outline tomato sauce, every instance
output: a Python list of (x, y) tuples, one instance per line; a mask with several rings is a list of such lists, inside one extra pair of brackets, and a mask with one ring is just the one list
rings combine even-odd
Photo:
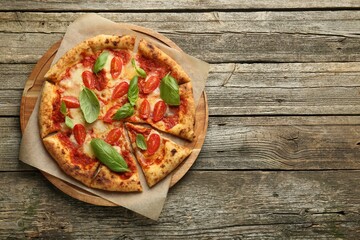
[(137, 58), (137, 60), (141, 68), (145, 70), (148, 74), (151, 72), (157, 72), (158, 76), (159, 76), (161, 80), (167, 73), (171, 71), (171, 69), (167, 66), (154, 59), (145, 58), (144, 56), (138, 55)]
[(130, 153), (128, 152), (123, 152), (122, 150), (122, 155), (127, 164), (130, 171), (131, 172), (127, 172), (121, 173), (119, 175), (121, 179), (125, 180), (131, 177), (136, 170), (136, 166), (132, 160), (132, 157)]
[(58, 136), (59, 139), (62, 143), (64, 145), (70, 150), (70, 154), (72, 162), (78, 165), (80, 165), (86, 168), (90, 168), (91, 167), (97, 162), (96, 159), (90, 157), (79, 151), (79, 147), (75, 146), (69, 139), (70, 133), (59, 133)]
[(55, 126), (58, 130), (60, 127), (60, 123), (64, 122), (65, 120), (65, 116), (61, 113), (60, 109), (61, 107), (60, 94), (58, 90), (57, 92), (57, 96), (54, 102), (53, 103), (52, 108), (53, 106), (52, 115), (52, 119)]
[(126, 50), (117, 50), (115, 51), (111, 51), (114, 55), (121, 58), (123, 62), (124, 66), (125, 65), (130, 61), (131, 57), (130, 53)]

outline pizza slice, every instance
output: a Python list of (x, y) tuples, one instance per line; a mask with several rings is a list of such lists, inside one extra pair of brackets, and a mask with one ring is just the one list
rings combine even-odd
[(139, 75), (138, 83), (139, 91), (139, 98), (136, 103), (135, 110), (135, 114), (128, 121), (136, 123), (147, 123), (160, 130), (191, 141), (194, 139), (194, 130), (195, 108), (191, 81), (189, 77), (175, 61), (161, 50), (151, 43), (141, 39), (133, 65), (135, 65), (136, 71), (142, 70), (144, 73)]
[[(72, 128), (46, 137), (43, 140), (45, 147), (58, 164), (61, 169), (68, 175), (78, 180), (87, 186), (104, 190), (127, 192), (142, 191), (134, 157), (132, 156), (130, 146), (125, 137), (123, 124), (117, 124), (117, 126), (113, 126), (105, 124), (100, 121), (97, 121), (90, 125), (83, 125), (79, 123)], [(123, 172), (112, 171), (109, 167), (100, 162), (91, 145), (92, 139), (100, 139), (109, 144), (126, 162), (128, 170)]]
[(192, 150), (177, 144), (169, 139), (163, 137), (155, 130), (143, 126), (126, 123), (126, 127), (128, 131), (130, 140), (136, 156), (144, 174), (149, 187), (153, 186), (164, 178), (170, 173), (186, 158), (190, 155)]

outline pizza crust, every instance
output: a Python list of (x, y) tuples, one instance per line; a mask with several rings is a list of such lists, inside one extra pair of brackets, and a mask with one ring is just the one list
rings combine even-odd
[[(173, 142), (169, 140), (165, 143), (164, 149), (165, 147), (165, 155), (163, 161), (160, 165), (154, 165), (156, 164), (151, 165), (148, 169), (143, 170), (148, 186), (151, 187), (163, 179), (171, 172), (187, 157), (191, 154), (192, 150), (178, 145)], [(139, 150), (136, 151), (139, 152)]]
[[(161, 142), (160, 146), (155, 155), (159, 152), (163, 153), (163, 155), (160, 163), (154, 163), (149, 166), (145, 164), (147, 156), (138, 148), (135, 141), (137, 132), (140, 133), (147, 129), (146, 127), (129, 123), (126, 124), (132, 146), (135, 152), (136, 157), (140, 165), (145, 176), (146, 181), (149, 187), (153, 186), (163, 179), (176, 168), (182, 162), (191, 154), (192, 150), (188, 148), (179, 145), (169, 139), (161, 137)], [(155, 156), (148, 156), (150, 158)]]
[(102, 165), (99, 169), (98, 173), (91, 183), (89, 187), (110, 191), (133, 192), (141, 192), (142, 188), (140, 183), (139, 176), (137, 172), (133, 173), (131, 177), (125, 180), (121, 179), (121, 178), (117, 173), (110, 171), (107, 167)]
[(181, 84), (186, 83), (191, 81), (190, 77), (187, 74), (178, 63), (160, 49), (153, 44), (143, 39), (142, 39), (139, 44), (138, 49), (138, 53), (146, 57), (147, 58), (154, 59), (166, 65), (167, 66), (171, 69), (171, 74), (178, 82), (178, 84)]
[(83, 183), (85, 185), (91, 187), (91, 183), (93, 178), (94, 178), (100, 163), (97, 161), (93, 163), (88, 165), (84, 168), (83, 166), (76, 164), (71, 161), (71, 150), (63, 144), (59, 138), (58, 134), (50, 135), (43, 139), (44, 146), (50, 154), (56, 161), (61, 169), (68, 175)]
[(100, 35), (89, 39), (82, 42), (73, 48), (66, 52), (66, 54), (59, 59), (55, 65), (53, 65), (45, 75), (45, 79), (46, 79), (52, 82), (56, 82), (60, 81), (65, 73), (67, 68), (71, 67), (81, 61), (82, 59), (81, 53), (93, 54), (97, 51), (105, 49), (126, 49), (131, 51), (134, 49), (135, 41), (135, 36), (126, 35), (124, 36)]
[(42, 96), (40, 101), (39, 116), (39, 120), (40, 134), (41, 138), (43, 138), (49, 134), (53, 132), (57, 131), (57, 129), (52, 119), (53, 108), (53, 104), (54, 102), (58, 97), (57, 91), (57, 87), (49, 82), (45, 81), (44, 85), (42, 89)]

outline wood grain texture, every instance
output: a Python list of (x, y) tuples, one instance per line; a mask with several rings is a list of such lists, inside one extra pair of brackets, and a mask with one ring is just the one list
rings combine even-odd
[(139, 238), (158, 239), (237, 239), (290, 239), (352, 239), (360, 233), (359, 223), (360, 219), (358, 204), (360, 195), (359, 188), (354, 188), (360, 179), (359, 171), (295, 172), (217, 172), (192, 172), (171, 190), (159, 222), (152, 221), (120, 207), (114, 208), (92, 206), (70, 198), (55, 189), (38, 173), (0, 173), (0, 201), (1, 205), (0, 224), (0, 238), (51, 238), (84, 239), (96, 238), (109, 239), (135, 239)]
[[(206, 90), (209, 101), (209, 112), (211, 116), (222, 115), (292, 115), (296, 114), (309, 115), (360, 114), (360, 84), (358, 80), (360, 76), (360, 64), (355, 62), (347, 63), (284, 63), (262, 64), (211, 64), (209, 76), (206, 86)], [(0, 64), (0, 69), (7, 74), (0, 88), (0, 101), (3, 105), (0, 109), (0, 116), (18, 116), (22, 89), (33, 64)]]
[[(350, 36), (357, 37), (360, 30), (359, 22), (360, 15), (360, 11), (296, 11), (286, 12), (282, 11), (278, 12), (261, 11), (249, 12), (232, 12), (213, 11), (209, 12), (184, 12), (174, 13), (164, 12), (160, 14), (156, 12), (139, 13), (125, 12), (120, 14), (112, 12), (100, 12), (99, 15), (115, 22), (122, 23), (127, 23), (140, 25), (162, 33), (174, 33), (178, 32), (189, 33), (261, 33), (278, 34), (282, 33), (293, 34), (327, 35)], [(63, 12), (50, 13), (34, 12), (3, 12), (0, 17), (0, 31), (10, 33), (64, 33), (69, 25), (79, 17), (88, 14), (83, 12), (73, 12), (69, 13)]]
[(86, 10), (109, 11), (119, 10), (122, 11), (130, 10), (134, 11), (153, 10), (167, 10), (201, 10), (224, 9), (230, 10), (253, 9), (282, 9), (307, 8), (311, 9), (316, 8), (320, 8), (324, 9), (329, 8), (360, 8), (360, 2), (349, 0), (338, 1), (324, 0), (315, 1), (307, 0), (295, 0), (287, 2), (279, 0), (263, 0), (251, 2), (244, 0), (220, 0), (222, 1), (212, 0), (193, 1), (189, 0), (175, 1), (153, 1), (145, 2), (137, 0), (125, 1), (120, 1), (120, 2), (108, 0), (104, 1), (96, 0), (87, 1), (83, 3), (75, 0), (60, 1), (39, 1), (41, 0), (31, 1), (19, 0), (17, 1), (5, 0), (0, 2), (0, 8), (4, 10), (10, 10), (25, 11), (29, 10), (42, 11), (82, 11)]
[[(279, 170), (314, 170), (337, 169), (360, 169), (360, 116), (314, 116), (292, 117), (210, 117), (207, 135), (199, 157), (191, 169), (196, 170), (254, 170), (258, 169)], [(22, 171), (33, 169), (18, 161), (19, 144), (21, 136), (18, 118), (0, 118), (0, 157), (0, 171)]]
[[(178, 44), (184, 51), (209, 62), (316, 62), (359, 61), (360, 57), (358, 43), (360, 27), (360, 11), (340, 11), (330, 12), (316, 11), (306, 12), (302, 11), (290, 12), (220, 12), (171, 13), (148, 13), (144, 14), (132, 13), (99, 13), (112, 21), (136, 24), (153, 29), (162, 33)], [(70, 23), (83, 13), (27, 13), (9, 12), (3, 14), (0, 19), (0, 35), (3, 43), (4, 53), (1, 57), (0, 62), (12, 61), (18, 63), (33, 63), (55, 42), (60, 39)], [(12, 50), (5, 49), (10, 44)]]

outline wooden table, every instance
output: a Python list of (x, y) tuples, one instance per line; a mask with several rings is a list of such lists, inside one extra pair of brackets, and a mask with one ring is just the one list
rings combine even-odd
[[(202, 1), (115, 1), (87, 1), (83, 3), (74, 0), (64, 1), (25, 1), (1, 0), (0, 5), (0, 67), (1, 71), (0, 96), (0, 239), (36, 238), (55, 239), (283, 239), (360, 239), (360, 30), (360, 1), (301, 0), (287, 1), (266, 0), (258, 1), (233, 0), (225, 1), (208, 0)], [(130, 23), (154, 29), (174, 41), (186, 52), (211, 64), (210, 73), (206, 88), (210, 113), (207, 137), (199, 158), (185, 177), (171, 189), (159, 222), (152, 221), (121, 207), (100, 207), (81, 202), (64, 194), (49, 183), (37, 170), (27, 166), (17, 159), (21, 135), (19, 121), (19, 105), (25, 81), (40, 57), (47, 49), (62, 37), (68, 24), (86, 12), (96, 12), (112, 21)]]

